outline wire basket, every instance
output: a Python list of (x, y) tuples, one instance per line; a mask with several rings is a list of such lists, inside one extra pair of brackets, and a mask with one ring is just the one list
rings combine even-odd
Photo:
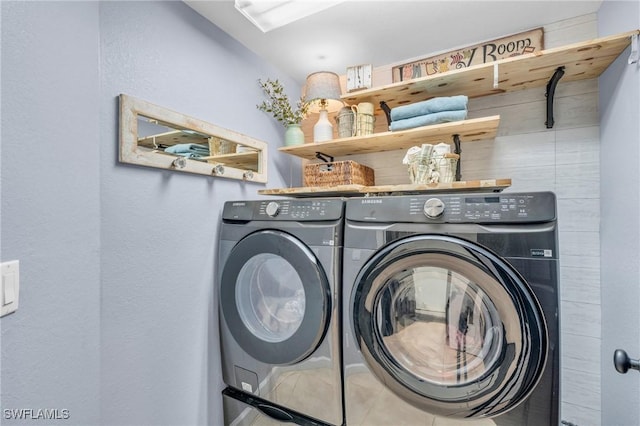
[(359, 136), (370, 135), (374, 133), (375, 116), (371, 114), (361, 113), (355, 113), (354, 128), (355, 126), (354, 133), (353, 131), (354, 136)]
[(338, 134), (339, 138), (351, 137), (355, 135), (354, 120), (355, 113), (348, 107), (344, 107), (338, 114), (335, 118), (336, 122), (338, 125)]
[(437, 183), (452, 183), (455, 179), (459, 158), (459, 154), (449, 153), (445, 153), (441, 155), (434, 155), (432, 158), (433, 168), (431, 176), (431, 180)]
[(455, 179), (460, 155), (452, 153), (433, 154), (429, 153), (423, 156), (418, 155), (409, 163), (408, 168), (410, 179), (413, 184), (427, 184), (452, 183)]

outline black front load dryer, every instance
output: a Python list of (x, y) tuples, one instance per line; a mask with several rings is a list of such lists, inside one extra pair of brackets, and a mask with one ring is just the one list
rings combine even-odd
[(546, 193), (456, 194), (374, 197), (347, 200), (345, 216), (343, 275), (344, 375), (346, 424), (350, 426), (401, 425), (558, 425), (559, 386), (558, 256), (555, 195)]
[(343, 425), (339, 289), (341, 269), (344, 201), (339, 199), (285, 199), (272, 201), (235, 201), (226, 203), (222, 215), (219, 246), (218, 284), (220, 337), (223, 380), (229, 388), (223, 395), (225, 424), (237, 426), (265, 424), (265, 418), (311, 425), (321, 424)]

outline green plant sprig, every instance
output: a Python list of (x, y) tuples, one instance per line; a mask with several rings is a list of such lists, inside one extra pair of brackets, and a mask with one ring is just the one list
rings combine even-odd
[(296, 124), (300, 124), (302, 120), (306, 117), (309, 105), (305, 100), (303, 96), (298, 99), (295, 109), (292, 106), (282, 84), (280, 83), (278, 79), (274, 80), (268, 79), (266, 81), (258, 80), (262, 89), (269, 99), (264, 101), (256, 107), (260, 110), (272, 114), (274, 118), (286, 127)]

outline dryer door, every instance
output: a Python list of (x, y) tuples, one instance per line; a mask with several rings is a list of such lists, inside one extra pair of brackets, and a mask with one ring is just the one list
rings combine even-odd
[(248, 235), (234, 246), (222, 271), (220, 290), (220, 309), (231, 333), (243, 350), (257, 360), (271, 364), (291, 364), (301, 361), (312, 353), (320, 343), (328, 327), (331, 304), (330, 286), (325, 273), (312, 251), (298, 239), (284, 232), (273, 230), (263, 230)]
[(351, 297), (351, 319), (355, 337), (367, 364), (383, 383), (403, 399), (433, 414), (454, 417), (491, 417), (513, 408), (531, 392), (539, 380), (545, 364), (548, 344), (546, 324), (537, 300), (523, 278), (504, 260), (489, 250), (465, 239), (442, 235), (416, 235), (393, 242), (382, 248), (368, 261), (358, 275)]

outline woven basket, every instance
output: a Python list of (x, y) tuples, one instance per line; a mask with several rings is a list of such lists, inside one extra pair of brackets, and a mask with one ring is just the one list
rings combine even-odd
[(305, 165), (303, 177), (304, 186), (309, 187), (319, 186), (320, 187), (329, 187), (333, 186), (355, 184), (367, 186), (371, 186), (375, 185), (374, 172), (371, 168), (352, 161), (338, 161), (334, 162), (309, 164)]

